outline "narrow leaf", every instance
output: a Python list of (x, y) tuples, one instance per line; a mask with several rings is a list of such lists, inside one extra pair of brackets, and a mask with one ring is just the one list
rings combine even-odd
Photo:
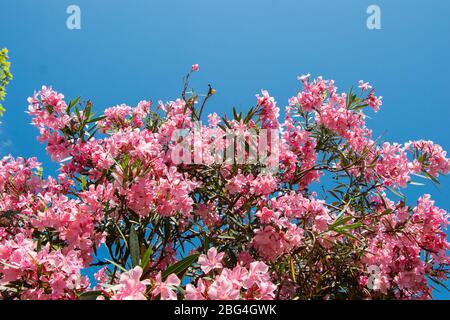
[(100, 291), (88, 291), (83, 293), (78, 296), (79, 300), (96, 300), (98, 296), (99, 296), (103, 293)]
[(129, 246), (131, 258), (132, 266), (133, 268), (138, 265), (139, 265), (140, 257), (139, 246), (138, 237), (136, 231), (132, 226), (130, 229), (129, 242)]
[(197, 261), (199, 254), (193, 254), (170, 266), (162, 273), (162, 277), (163, 281), (172, 273), (178, 276), (179, 276), (185, 272), (195, 261)]
[(150, 244), (141, 260), (141, 261), (140, 265), (142, 269), (145, 269), (147, 266), (149, 262), (150, 256), (152, 255), (153, 251), (153, 249), (151, 243)]

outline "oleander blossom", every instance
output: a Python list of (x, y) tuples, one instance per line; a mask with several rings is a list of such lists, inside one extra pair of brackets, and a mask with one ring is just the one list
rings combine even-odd
[(120, 277), (119, 284), (113, 289), (114, 293), (111, 298), (113, 300), (146, 300), (145, 294), (146, 292), (146, 285), (150, 284), (150, 280), (141, 281), (141, 278), (143, 271), (141, 267), (138, 266), (130, 270), (121, 274)]
[(154, 288), (152, 293), (154, 297), (155, 296), (160, 295), (160, 299), (163, 300), (176, 300), (177, 296), (175, 291), (176, 287), (180, 285), (180, 281), (178, 277), (174, 274), (170, 274), (164, 282), (162, 279), (162, 277), (161, 272), (156, 275)]
[(198, 260), (198, 262), (202, 271), (206, 274), (215, 269), (221, 269), (222, 267), (221, 260), (223, 259), (224, 253), (218, 253), (216, 248), (210, 248), (207, 253), (207, 255), (201, 254)]
[(199, 65), (197, 64), (193, 64), (191, 68), (191, 71), (195, 72), (199, 71)]
[[(235, 300), (240, 299), (263, 300), (273, 300), (275, 296), (276, 285), (272, 283), (268, 266), (262, 262), (255, 261), (251, 263), (248, 269), (239, 265), (236, 266), (232, 269), (225, 268), (211, 280), (207, 280), (199, 279), (196, 286), (190, 283), (186, 287), (186, 294), (185, 299), (190, 300)], [(201, 264), (203, 259), (199, 259), (199, 264)]]
[[(77, 98), (70, 101), (51, 87), (44, 86), (28, 99), (31, 122), (52, 160), (60, 167), (56, 176), (47, 176), (38, 159), (7, 156), (0, 159), (0, 299), (197, 300), (346, 299), (431, 299), (435, 287), (448, 281), (450, 261), (447, 230), (450, 215), (419, 185), (439, 182), (440, 176), (450, 173), (450, 160), (442, 146), (427, 140), (394, 143), (373, 137), (365, 117), (380, 110), (382, 99), (370, 83), (360, 80), (355, 89), (340, 93), (334, 81), (308, 75), (299, 77), (299, 90), (283, 105), (264, 89), (257, 95), (255, 105), (245, 112), (236, 110), (223, 117), (216, 113), (206, 114), (209, 101), (214, 99), (215, 89), (210, 86), (204, 95), (190, 90), (188, 80), (200, 70), (195, 63), (187, 74), (181, 95), (171, 102), (142, 100), (135, 106), (119, 104), (100, 111), (91, 101)], [(401, 192), (412, 185), (425, 193), (412, 201)]]

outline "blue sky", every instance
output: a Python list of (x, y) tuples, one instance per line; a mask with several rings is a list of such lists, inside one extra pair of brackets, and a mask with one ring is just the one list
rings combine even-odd
[[(91, 99), (98, 110), (121, 103), (132, 105), (143, 99), (168, 100), (177, 98), (181, 88), (181, 78), (193, 63), (199, 63), (201, 69), (192, 84), (200, 92), (210, 83), (218, 90), (206, 110), (223, 113), (235, 106), (243, 111), (255, 103), (254, 95), (264, 88), (274, 95), (281, 107), (300, 88), (295, 76), (306, 73), (333, 79), (344, 92), (360, 79), (370, 81), (384, 98), (382, 110), (368, 121), (376, 136), (383, 135), (387, 141), (400, 142), (421, 138), (433, 140), (450, 151), (449, 54), (450, 2), (441, 0), (339, 0), (224, 0), (220, 1), (202, 0), (70, 0), (18, 0), (1, 2), (0, 47), (9, 47), (14, 78), (8, 89), (7, 101), (3, 105), (8, 109), (0, 127), (0, 153), (18, 156), (37, 156), (45, 165), (47, 174), (53, 174), (58, 166), (51, 162), (44, 149), (36, 140), (36, 131), (29, 123), (26, 98), (43, 85), (51, 85), (69, 99), (79, 96)], [(445, 177), (440, 188), (412, 186), (407, 193), (412, 204), (421, 193), (430, 192), (440, 207), (450, 210), (450, 179)], [(382, 30), (369, 30), (366, 26), (366, 9), (371, 3), (381, 7)], [(66, 25), (66, 9), (71, 3), (81, 7), (81, 30), (67, 30)], [(436, 294), (437, 298), (450, 298), (450, 294)]]

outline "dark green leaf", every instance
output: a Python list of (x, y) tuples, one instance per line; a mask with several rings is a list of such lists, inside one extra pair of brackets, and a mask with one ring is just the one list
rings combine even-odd
[(329, 226), (330, 229), (333, 229), (344, 224), (350, 220), (354, 218), (351, 216), (343, 217), (342, 215), (336, 219), (335, 222), (330, 225)]
[(140, 265), (142, 269), (145, 269), (147, 266), (149, 262), (150, 256), (152, 255), (153, 251), (153, 250), (151, 242), (148, 248), (144, 254), (144, 256), (142, 257)]
[(162, 273), (162, 277), (163, 281), (172, 273), (178, 276), (182, 275), (195, 261), (197, 261), (199, 254), (194, 254), (190, 256), (189, 256), (174, 264), (170, 266)]
[(129, 242), (129, 246), (131, 258), (132, 266), (133, 268), (138, 265), (139, 265), (140, 259), (139, 243), (138, 238), (136, 231), (133, 226), (130, 229)]
[(70, 114), (71, 109), (79, 102), (80, 98), (80, 96), (77, 97), (69, 103), (67, 110), (67, 114)]

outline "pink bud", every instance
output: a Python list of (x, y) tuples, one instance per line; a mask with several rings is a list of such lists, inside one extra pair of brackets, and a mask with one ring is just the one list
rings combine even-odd
[(199, 71), (199, 65), (197, 64), (193, 64), (191, 68), (192, 72), (196, 72)]

